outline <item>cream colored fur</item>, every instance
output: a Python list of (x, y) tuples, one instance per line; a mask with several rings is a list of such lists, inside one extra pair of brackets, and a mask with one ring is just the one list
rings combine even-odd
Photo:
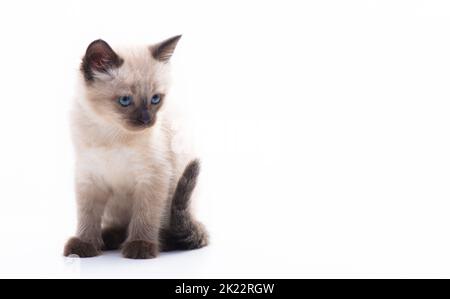
[[(143, 240), (158, 244), (158, 231), (167, 225), (170, 203), (177, 181), (192, 155), (185, 153), (174, 154), (171, 148), (175, 133), (171, 124), (169, 64), (155, 60), (150, 54), (148, 47), (120, 50), (114, 49), (118, 55), (124, 59), (123, 65), (107, 74), (95, 72), (96, 83), (88, 85), (80, 75), (80, 86), (74, 105), (72, 116), (72, 130), (76, 156), (76, 188), (79, 211), (77, 237), (84, 242), (92, 243), (98, 248), (102, 248), (101, 227), (128, 226), (128, 241)], [(127, 130), (123, 125), (117, 112), (100, 99), (112, 97), (118, 94), (127, 94), (135, 91), (142, 93), (156, 92), (166, 94), (165, 103), (158, 112), (157, 121), (152, 127), (140, 131)]]

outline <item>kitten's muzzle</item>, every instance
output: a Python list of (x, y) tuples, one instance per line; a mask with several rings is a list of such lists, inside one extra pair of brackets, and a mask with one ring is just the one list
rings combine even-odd
[(142, 109), (140, 112), (140, 114), (137, 120), (140, 123), (144, 125), (147, 125), (151, 123), (151, 119), (150, 114), (148, 110), (149, 109)]

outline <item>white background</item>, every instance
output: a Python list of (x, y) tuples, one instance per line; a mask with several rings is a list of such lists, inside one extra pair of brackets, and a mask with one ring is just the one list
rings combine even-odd
[[(447, 1), (230, 1), (2, 1), (0, 5), (0, 138), (0, 277), (54, 277), (243, 278), (450, 277), (450, 6)], [(200, 251), (165, 254), (154, 260), (132, 261), (121, 258), (118, 252), (87, 260), (66, 259), (61, 256), (64, 243), (75, 230), (75, 204), (73, 188), (73, 154), (69, 136), (68, 117), (80, 59), (88, 43), (101, 37), (112, 44), (151, 43), (182, 33), (183, 37), (173, 58), (174, 82), (173, 95), (178, 98), (193, 128), (191, 134), (203, 161), (203, 171), (197, 206), (199, 218), (208, 225), (212, 238), (211, 246)]]

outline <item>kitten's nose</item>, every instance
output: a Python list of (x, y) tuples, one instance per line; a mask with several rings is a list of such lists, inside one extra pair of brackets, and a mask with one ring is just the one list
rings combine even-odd
[(144, 124), (149, 124), (151, 120), (149, 112), (147, 109), (143, 109), (142, 108), (141, 113), (139, 120), (140, 121)]

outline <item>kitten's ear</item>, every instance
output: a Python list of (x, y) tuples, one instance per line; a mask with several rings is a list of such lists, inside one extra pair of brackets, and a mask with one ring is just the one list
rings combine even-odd
[(81, 69), (87, 81), (94, 81), (93, 72), (95, 71), (104, 73), (108, 72), (109, 69), (119, 67), (123, 63), (123, 59), (119, 57), (107, 43), (100, 39), (93, 42), (89, 45), (87, 49), (84, 57), (82, 61)]
[(150, 47), (151, 52), (153, 57), (157, 60), (161, 61), (162, 62), (168, 62), (173, 54), (174, 51), (178, 42), (182, 36), (178, 35)]

